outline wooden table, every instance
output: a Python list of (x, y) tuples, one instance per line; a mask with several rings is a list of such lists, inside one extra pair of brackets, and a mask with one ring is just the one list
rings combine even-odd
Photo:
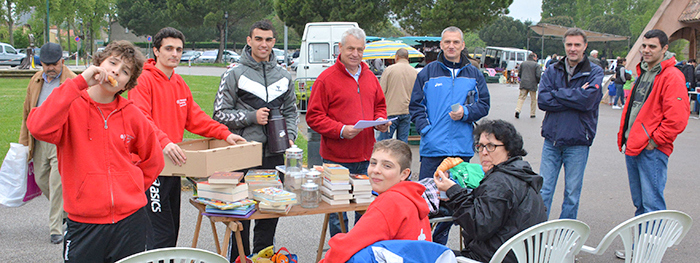
[[(328, 227), (329, 217), (331, 213), (338, 213), (339, 218), (343, 218), (341, 212), (355, 211), (362, 212), (367, 210), (369, 204), (359, 204), (351, 203), (347, 205), (330, 205), (325, 202), (321, 202), (317, 208), (311, 209), (302, 208), (300, 205), (294, 205), (288, 214), (261, 213), (257, 211), (248, 218), (240, 218), (228, 217), (224, 215), (220, 216), (206, 216), (209, 218), (217, 251), (221, 255), (225, 257), (229, 244), (231, 230), (234, 232), (238, 247), (239, 255), (242, 259), (246, 256), (243, 248), (242, 239), (240, 232), (243, 228), (241, 221), (245, 220), (277, 218), (283, 217), (321, 214), (325, 214), (321, 235), (317, 252), (316, 262), (320, 261), (325, 243), (325, 238)], [(199, 211), (192, 243), (192, 247), (196, 248), (203, 216), (205, 212), (205, 205), (190, 199), (189, 202)], [(227, 229), (221, 247), (218, 238), (215, 222), (220, 222), (226, 225)], [(343, 220), (340, 220), (341, 228), (342, 232), (347, 232)]]

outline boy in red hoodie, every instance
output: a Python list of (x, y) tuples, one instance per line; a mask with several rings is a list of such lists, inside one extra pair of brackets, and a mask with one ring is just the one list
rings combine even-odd
[[(30, 112), (27, 123), (30, 133), (36, 138), (56, 145), (63, 190), (64, 208), (68, 215), (67, 229), (65, 234), (63, 260), (67, 262), (112, 262), (145, 250), (147, 228), (149, 224), (146, 212), (143, 208), (147, 201), (143, 193), (153, 182), (164, 166), (163, 154), (153, 128), (141, 111), (130, 101), (118, 95), (134, 87), (142, 69), (145, 58), (129, 41), (117, 41), (108, 45), (104, 51), (95, 55), (91, 66), (75, 79), (68, 80), (54, 91), (43, 104)], [(132, 155), (138, 155), (139, 163), (132, 163)], [(109, 77), (117, 82), (112, 83)]]
[(391, 240), (421, 240), (432, 241), (428, 215), (429, 209), (427, 204), (421, 195), (425, 190), (424, 186), (416, 182), (406, 181), (410, 174), (410, 168), (412, 157), (411, 149), (405, 142), (394, 139), (380, 141), (375, 143), (369, 163), (368, 174), (372, 188), (379, 195), (370, 205), (365, 213), (350, 232), (337, 234), (329, 240), (330, 249), (326, 252), (325, 257), (321, 262), (346, 262), (358, 251), (378, 241)]

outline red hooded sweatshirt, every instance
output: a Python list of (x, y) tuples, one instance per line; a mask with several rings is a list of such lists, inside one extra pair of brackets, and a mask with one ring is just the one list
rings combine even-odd
[(352, 139), (341, 139), (340, 135), (344, 124), (350, 127), (360, 120), (375, 120), (379, 118), (387, 118), (386, 104), (384, 94), (376, 77), (364, 62), (360, 64), (361, 72), (357, 82), (349, 73), (339, 56), (335, 64), (322, 72), (313, 84), (312, 91), (309, 101), (306, 121), (310, 128), (322, 135), (320, 154), (324, 159), (344, 163), (366, 161), (370, 159), (375, 140), (374, 135), (374, 129), (370, 128), (364, 129)]
[(214, 120), (202, 110), (193, 99), (190, 89), (180, 75), (173, 73), (170, 79), (160, 70), (155, 67), (155, 59), (149, 59), (144, 65), (143, 72), (138, 79), (138, 85), (128, 92), (128, 98), (134, 101), (134, 104), (140, 108), (149, 120), (153, 121), (157, 129), (156, 133), (161, 146), (165, 147), (169, 142), (178, 143), (182, 141), (185, 129), (195, 134), (210, 138), (225, 140), (231, 133), (226, 126)]
[[(138, 108), (131, 102), (118, 95), (112, 103), (102, 104), (92, 101), (85, 89), (89, 87), (81, 75), (72, 80), (68, 80), (52, 92), (44, 103), (31, 111), (27, 120), (27, 126), (30, 132), (36, 139), (57, 145), (58, 167), (60, 171), (63, 190), (64, 209), (70, 219), (77, 222), (95, 224), (113, 224), (127, 217), (143, 207), (147, 202), (144, 192), (154, 181), (164, 166), (163, 155), (152, 126)], [(132, 154), (137, 155), (141, 161), (135, 165), (132, 161)]]
[[(629, 118), (628, 113), (631, 103), (626, 103), (623, 109), (618, 136), (618, 147), (622, 152), (622, 146), (626, 144), (625, 154), (631, 156), (638, 156), (645, 148), (651, 139), (656, 143), (657, 149), (670, 156), (674, 148), (673, 143), (678, 135), (683, 131), (687, 125), (690, 112), (689, 101), (684, 76), (675, 66), (675, 57), (660, 62), (661, 70), (654, 79), (650, 93), (639, 112), (631, 127), (626, 127)], [(625, 128), (630, 129), (629, 137), (625, 142), (624, 138)], [(637, 74), (642, 75), (641, 63), (637, 65)], [(631, 93), (634, 93), (637, 87), (635, 86)]]
[(385, 192), (381, 194), (371, 203), (366, 212), (348, 234), (342, 233), (337, 234), (329, 240), (330, 249), (326, 252), (324, 260), (319, 261), (328, 263), (339, 262), (346, 262), (356, 253), (366, 247), (378, 241), (391, 240), (421, 240), (432, 241), (430, 224), (428, 216), (429, 210), (427, 203), (421, 196), (425, 190), (424, 186), (418, 183), (409, 181), (403, 181), (393, 186)]

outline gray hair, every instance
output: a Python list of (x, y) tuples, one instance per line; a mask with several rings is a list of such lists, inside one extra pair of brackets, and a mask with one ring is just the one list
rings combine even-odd
[(587, 44), (587, 37), (585, 33), (582, 29), (578, 28), (569, 28), (565, 33), (563, 37), (562, 42), (565, 43), (567, 37), (570, 36), (582, 36), (583, 38), (584, 44)]
[(590, 53), (591, 56), (594, 56), (598, 54), (599, 52), (596, 50), (592, 50)]
[(449, 26), (443, 30), (441, 34), (441, 38), (445, 36), (443, 35), (447, 32), (459, 32), (460, 34), (460, 39), (464, 39), (463, 32), (461, 29), (455, 26)]
[(346, 40), (347, 36), (352, 36), (360, 40), (364, 43), (366, 42), (366, 35), (364, 30), (360, 28), (350, 28), (343, 33), (341, 37), (341, 44), (344, 45), (346, 44)]
[(395, 55), (396, 59), (402, 58), (407, 59), (409, 58), (409, 54), (408, 50), (404, 48), (401, 48), (397, 50)]

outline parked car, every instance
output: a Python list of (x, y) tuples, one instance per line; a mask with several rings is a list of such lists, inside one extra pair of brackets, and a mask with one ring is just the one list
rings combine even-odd
[[(34, 54), (33, 52), (35, 64), (37, 66), (41, 65), (40, 58), (40, 51), (41, 49), (37, 47), (36, 46), (33, 50)], [(24, 55), (26, 58), (26, 49), (18, 49), (19, 53)]]
[(298, 57), (293, 59), (292, 58), (290, 66), (291, 70), (296, 71), (299, 64), (299, 59)]
[[(214, 63), (218, 54), (218, 50), (210, 50), (202, 53), (202, 54), (196, 61), (199, 63)], [(240, 58), (240, 56), (236, 53), (232, 51), (228, 50), (224, 50), (224, 53), (222, 57), (222, 62), (224, 63), (237, 62)]]
[(275, 54), (277, 61), (278, 64), (283, 64), (285, 61), (285, 52), (283, 50), (279, 49), (273, 48), (273, 51)]
[(0, 41), (0, 65), (3, 65), (18, 66), (26, 56), (25, 54), (22, 54), (18, 52), (15, 48), (10, 45), (6, 43), (1, 43)]
[(202, 52), (198, 51), (190, 50), (188, 51), (184, 51), (181, 57), (180, 62), (182, 63), (186, 63), (190, 61), (195, 62), (197, 58), (199, 58), (202, 54)]

